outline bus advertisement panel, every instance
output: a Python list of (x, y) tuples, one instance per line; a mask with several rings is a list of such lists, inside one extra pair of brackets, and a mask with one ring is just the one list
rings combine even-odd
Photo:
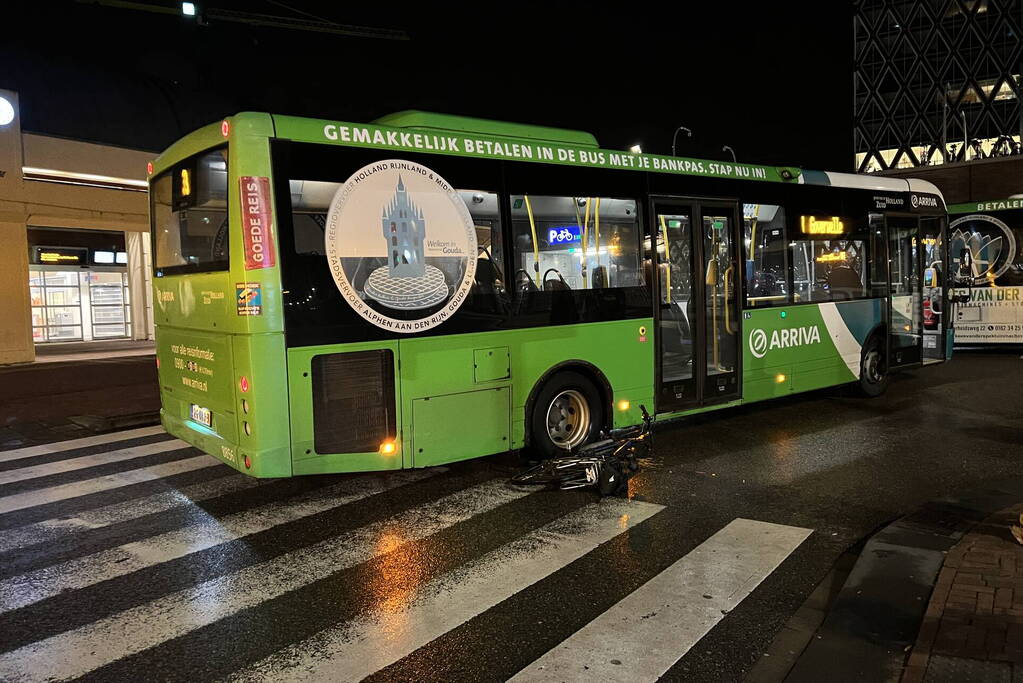
[(972, 272), (972, 285), (961, 293), (968, 294), (969, 300), (958, 305), (955, 323), (957, 344), (1023, 344), (1023, 198), (1018, 197), (1004, 200), (973, 202), (950, 206), (950, 253), (954, 259), (965, 251), (970, 253)]

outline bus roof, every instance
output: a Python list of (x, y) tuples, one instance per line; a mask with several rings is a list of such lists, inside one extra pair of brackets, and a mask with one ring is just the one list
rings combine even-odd
[(566, 129), (494, 120), (415, 110), (406, 110), (386, 115), (371, 122), (375, 124), (398, 128), (406, 128), (439, 133), (481, 134), (489, 136), (536, 142), (545, 142), (583, 147), (600, 148), (597, 139), (590, 133)]

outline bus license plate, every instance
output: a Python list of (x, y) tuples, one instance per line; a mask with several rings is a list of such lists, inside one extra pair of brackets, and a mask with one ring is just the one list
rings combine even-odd
[(195, 422), (210, 428), (212, 427), (212, 414), (211, 410), (192, 403), (190, 406), (190, 419)]

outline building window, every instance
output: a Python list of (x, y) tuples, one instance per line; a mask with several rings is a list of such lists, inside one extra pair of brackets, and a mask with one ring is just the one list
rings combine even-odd
[(37, 343), (130, 338), (131, 326), (127, 274), (123, 272), (108, 272), (89, 270), (61, 271), (63, 270), (30, 270), (30, 293), (32, 308), (33, 341)]

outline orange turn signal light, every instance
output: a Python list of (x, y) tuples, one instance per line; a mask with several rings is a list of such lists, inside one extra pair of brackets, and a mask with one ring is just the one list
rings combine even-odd
[(380, 454), (385, 455), (393, 455), (396, 451), (396, 445), (394, 441), (385, 441), (380, 445), (379, 450)]

